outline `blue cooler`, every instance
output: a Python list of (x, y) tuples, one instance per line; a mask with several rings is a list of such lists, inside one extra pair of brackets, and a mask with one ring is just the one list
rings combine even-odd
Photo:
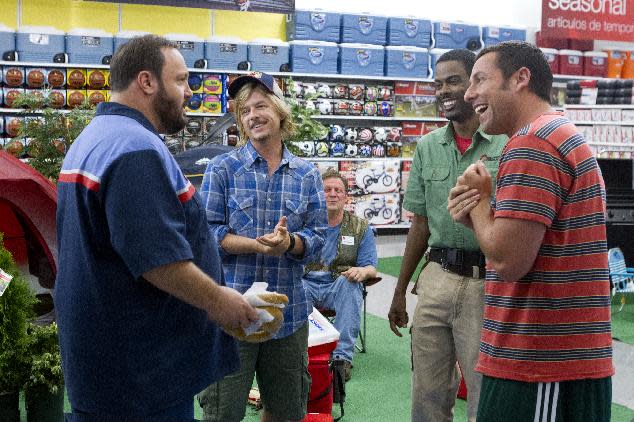
[(3, 55), (8, 52), (15, 51), (15, 39), (16, 35), (13, 30), (5, 26), (0, 24), (0, 61)]
[(46, 62), (50, 63), (54, 62), (54, 56), (61, 53), (65, 53), (65, 36), (64, 32), (51, 27), (23, 27), (17, 31), (16, 40), (16, 48), (19, 60), (23, 62)]
[(207, 40), (205, 44), (205, 57), (208, 69), (229, 70), (237, 70), (239, 63), (247, 61), (247, 42), (237, 37), (212, 37)]
[(363, 14), (342, 14), (341, 43), (360, 43), (382, 45), (386, 45), (387, 21), (387, 17), (379, 16), (373, 16), (364, 12)]
[(479, 50), (482, 46), (480, 27), (476, 25), (472, 25), (456, 23), (434, 22), (434, 35), (435, 41), (434, 48), (449, 49), (453, 49), (466, 48), (475, 51)]
[(385, 50), (383, 46), (366, 44), (344, 43), (340, 45), (340, 69), (339, 73), (349, 75), (380, 76), (384, 76), (384, 72)]
[(429, 73), (429, 57), (428, 50), (424, 48), (409, 46), (385, 46), (385, 76), (396, 77), (421, 78), (427, 78)]
[(119, 47), (128, 42), (131, 38), (146, 35), (150, 33), (139, 31), (120, 31), (115, 35), (114, 40), (114, 51), (116, 52)]
[(288, 68), (289, 64), (289, 43), (276, 39), (256, 39), (248, 42), (248, 59), (251, 65), (251, 69), (256, 71), (273, 72), (278, 72), (283, 71), (283, 68)]
[(324, 74), (336, 74), (338, 71), (339, 48), (337, 44), (323, 41), (308, 41), (300, 40), (290, 42), (290, 56), (291, 70), (294, 72)]
[(166, 34), (165, 37), (176, 44), (179, 51), (182, 55), (188, 68), (193, 68), (196, 61), (204, 59), (205, 55), (205, 45), (204, 40), (194, 35), (188, 34)]
[(405, 45), (425, 48), (429, 48), (432, 43), (432, 26), (431, 21), (409, 17), (391, 17), (388, 19), (387, 34), (387, 44), (396, 46)]
[(286, 32), (287, 40), (291, 41), (296, 40), (316, 40), (339, 43), (341, 35), (341, 14), (337, 12), (328, 12), (317, 10), (313, 11), (299, 10), (295, 10), (295, 12), (287, 15), (286, 28)]
[(91, 29), (75, 29), (67, 32), (66, 47), (66, 51), (69, 63), (94, 64), (103, 64), (103, 59), (107, 56), (112, 56), (113, 52), (113, 35), (101, 30)]
[(435, 76), (435, 70), (437, 59), (443, 54), (451, 50), (449, 49), (432, 49), (430, 50), (429, 51), (429, 56), (431, 72), (429, 76), (430, 78)]
[(482, 36), (485, 47), (497, 44), (506, 41), (526, 41), (526, 30), (522, 29), (506, 27), (501, 27), (487, 26), (482, 28)]

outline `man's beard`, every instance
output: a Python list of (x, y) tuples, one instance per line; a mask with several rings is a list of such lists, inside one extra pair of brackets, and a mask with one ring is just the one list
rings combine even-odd
[(183, 111), (183, 104), (179, 104), (174, 100), (169, 98), (166, 94), (162, 81), (159, 86), (159, 91), (153, 102), (153, 107), (156, 114), (162, 127), (162, 133), (167, 134), (173, 134), (178, 132), (186, 126), (187, 121)]

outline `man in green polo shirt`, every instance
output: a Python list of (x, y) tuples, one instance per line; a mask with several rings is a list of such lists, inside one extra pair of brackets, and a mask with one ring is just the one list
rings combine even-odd
[(418, 300), (411, 327), (412, 357), (412, 422), (442, 422), (453, 420), (453, 409), (459, 378), (456, 371), (456, 361), (460, 367), (468, 389), (468, 420), (475, 422), (482, 376), (474, 371), (478, 356), (483, 313), (485, 261), (472, 231), (453, 221), (447, 209), (447, 198), (450, 190), (468, 166), (481, 159), (495, 180), (498, 166), (498, 159), (507, 140), (507, 136), (490, 136), (479, 130), (479, 120), (471, 105), (464, 101), (464, 95), (469, 85), (469, 77), (475, 61), (474, 53), (467, 50), (453, 50), (441, 55), (436, 64), (435, 85), (437, 102), (449, 121), (448, 125), (425, 135), (417, 145), (403, 206), (415, 214), (408, 235), (400, 273), (389, 313), (390, 327), (396, 335), (401, 336), (398, 327), (406, 327), (408, 322), (405, 297), (409, 282), (424, 253), (427, 263), (419, 277), (415, 288)]

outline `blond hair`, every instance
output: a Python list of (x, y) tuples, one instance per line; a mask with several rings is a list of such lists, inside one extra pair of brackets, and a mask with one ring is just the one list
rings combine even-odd
[(234, 100), (234, 111), (240, 136), (239, 146), (244, 145), (248, 139), (245, 129), (242, 123), (242, 106), (256, 89), (266, 96), (270, 100), (274, 107), (280, 118), (280, 130), (283, 141), (291, 137), (296, 131), (296, 126), (292, 116), (290, 106), (282, 99), (278, 97), (257, 83), (253, 82), (244, 85), (240, 90)]

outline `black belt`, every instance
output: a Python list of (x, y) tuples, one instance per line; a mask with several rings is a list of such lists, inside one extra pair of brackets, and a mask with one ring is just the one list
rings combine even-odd
[(469, 251), (461, 249), (451, 248), (431, 248), (428, 255), (429, 260), (440, 264), (443, 269), (466, 277), (477, 278), (484, 278), (486, 273), (485, 264), (485, 256), (479, 251)]

